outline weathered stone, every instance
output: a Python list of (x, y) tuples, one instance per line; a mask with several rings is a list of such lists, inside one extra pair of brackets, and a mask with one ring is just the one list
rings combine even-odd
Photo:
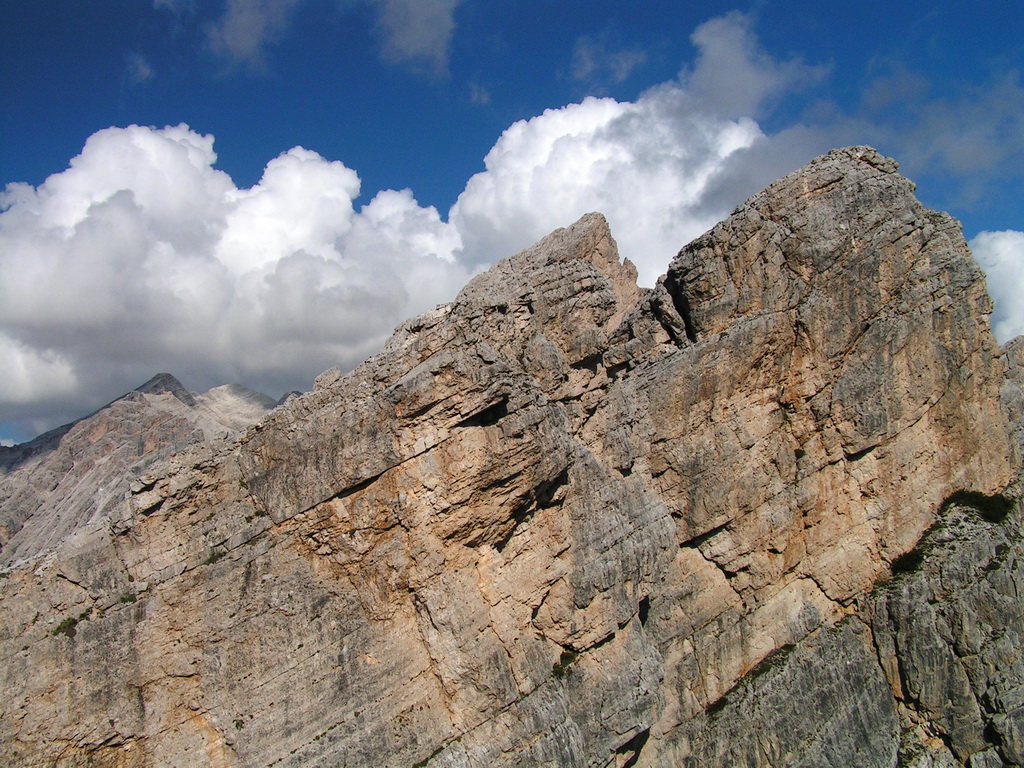
[[(289, 399), (233, 441), (205, 444), (150, 467), (131, 482), (127, 499), (71, 516), (59, 539), (34, 539), (34, 560), (7, 569), (1, 613), (0, 735), (16, 764), (363, 766), (889, 765), (919, 743), (919, 766), (1017, 755), (1024, 702), (1009, 635), (980, 629), (1017, 616), (1005, 599), (1015, 585), (1017, 539), (1008, 523), (977, 524), (925, 583), (897, 578), (881, 597), (868, 594), (931, 525), (948, 497), (974, 500), (1003, 491), (1013, 478), (1013, 450), (1000, 390), (1012, 412), (1012, 349), (1002, 360), (989, 332), (983, 279), (952, 219), (923, 209), (893, 163), (865, 147), (835, 151), (774, 184), (681, 252), (655, 290), (637, 289), (633, 265), (621, 263), (604, 219), (594, 213), (476, 277), (454, 302), (401, 325), (380, 353), (347, 375), (329, 370), (311, 393)], [(1008, 561), (975, 597), (968, 551)], [(165, 381), (158, 396), (192, 407)]]
[(1018, 651), (1024, 631), (1024, 609), (1017, 598), (1024, 583), (1024, 564), (1019, 506), (1012, 512), (1000, 506), (967, 499), (951, 505), (911, 554), (897, 562), (893, 580), (870, 605), (875, 639), (883, 658), (892, 691), (913, 719), (924, 720), (961, 761), (988, 765), (980, 755), (994, 746), (1009, 765), (1024, 763), (1024, 670)]
[(1014, 447), (1016, 451), (1015, 461), (1019, 464), (1024, 456), (1024, 336), (1019, 336), (1004, 345), (1002, 357), (1006, 367), (1006, 377), (1003, 384), (1002, 397), (1011, 423)]
[(724, 698), (673, 734), (684, 764), (696, 766), (799, 766), (808, 768), (854, 764), (860, 767), (895, 765), (898, 750), (900, 729), (896, 706), (890, 694), (866, 627), (857, 619), (848, 619), (831, 629), (821, 630), (795, 646), (784, 646), (762, 662)]
[(202, 394), (190, 393), (172, 375), (162, 373), (94, 414), (45, 434), (30, 442), (0, 451), (0, 566), (6, 566), (20, 559), (33, 559), (85, 526), (102, 524), (123, 505), (125, 494), (139, 487), (139, 477), (151, 466), (188, 448), (228, 437), (258, 420), (276, 404), (272, 399), (235, 384), (218, 387)]

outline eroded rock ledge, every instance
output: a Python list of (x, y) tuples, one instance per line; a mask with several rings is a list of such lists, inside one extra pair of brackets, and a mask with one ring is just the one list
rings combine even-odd
[[(150, 470), (95, 528), (5, 573), (0, 621), (3, 660), (0, 734), (16, 764), (146, 766), (850, 765), (893, 765), (897, 758), (991, 765), (1020, 761), (1020, 666), (1011, 652), (1021, 616), (1008, 599), (1021, 575), (1017, 511), (988, 521), (969, 502), (1006, 492), (1015, 470), (1011, 433), (999, 392), (1015, 394), (988, 328), (989, 298), (955, 221), (922, 208), (892, 161), (861, 146), (834, 151), (770, 186), (680, 253), (654, 290), (640, 290), (601, 216), (592, 213), (473, 280), (454, 302), (402, 325), (380, 353), (348, 375), (326, 372), (313, 392), (286, 402), (232, 443), (200, 449)], [(908, 575), (901, 557), (953, 519), (966, 521), (939, 543), (953, 555), (921, 557)]]

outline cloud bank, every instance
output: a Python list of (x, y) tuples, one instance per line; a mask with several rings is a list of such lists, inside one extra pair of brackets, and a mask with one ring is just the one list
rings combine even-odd
[(380, 193), (357, 212), (352, 208), (360, 183), (354, 171), (298, 146), (268, 163), (258, 185), (239, 190), (227, 175), (214, 168), (213, 136), (202, 136), (183, 125), (159, 130), (135, 126), (96, 132), (66, 170), (37, 187), (9, 184), (0, 205), (0, 353), (6, 375), (0, 378), (0, 404), (6, 420), (21, 417), (39, 428), (79, 414), (162, 370), (170, 370), (197, 386), (241, 380), (272, 392), (308, 386), (315, 370), (340, 364), (349, 368), (376, 349), (394, 326), (414, 310), (449, 299), (469, 275), (452, 257), (459, 241), (433, 208), (419, 207), (409, 191)]
[[(349, 369), (374, 352), (400, 321), (452, 298), (470, 276), (592, 210), (606, 213), (623, 254), (638, 265), (641, 284), (652, 285), (679, 248), (722, 218), (748, 195), (836, 143), (836, 132), (799, 125), (768, 136), (757, 121), (773, 100), (817, 82), (826, 73), (797, 59), (776, 60), (759, 48), (746, 15), (730, 14), (698, 27), (692, 38), (699, 55), (678, 77), (629, 101), (591, 98), (515, 123), (502, 133), (447, 215), (419, 204), (410, 190), (383, 190), (364, 203), (356, 171), (299, 146), (269, 161), (258, 184), (243, 190), (215, 166), (214, 138), (185, 126), (109, 128), (93, 134), (67, 168), (38, 187), (11, 183), (0, 195), (0, 362), (0, 438), (24, 438), (90, 411), (165, 369), (196, 390), (236, 380), (272, 395), (309, 387), (318, 373), (336, 364)], [(996, 331), (1004, 336), (1024, 331), (1024, 319), (1016, 308), (1024, 233), (982, 234), (973, 244), (992, 275), (997, 302)], [(436, 63), (441, 49), (409, 38), (401, 51)], [(434, 9), (449, 19), (455, 0), (439, 0)], [(410, 10), (404, 0), (392, 1), (397, 19)], [(274, 7), (286, 15), (291, 0), (281, 0)]]

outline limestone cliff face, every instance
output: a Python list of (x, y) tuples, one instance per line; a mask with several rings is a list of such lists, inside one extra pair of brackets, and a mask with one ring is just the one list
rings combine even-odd
[(1022, 618), (1010, 596), (1024, 574), (1017, 512), (1008, 500), (1016, 453), (1001, 394), (1014, 409), (1013, 349), (1001, 356), (988, 331), (989, 298), (954, 220), (922, 208), (892, 162), (865, 147), (835, 151), (769, 187), (679, 254), (655, 290), (640, 290), (600, 215), (589, 215), (474, 279), (454, 302), (402, 325), (380, 353), (345, 377), (334, 370), (231, 442), (204, 445), (146, 470), (126, 493), (59, 541), (37, 539), (2, 581), (0, 735), (14, 765), (205, 766), (766, 766), (1000, 764), (1020, 761), (1024, 672), (1013, 654)]

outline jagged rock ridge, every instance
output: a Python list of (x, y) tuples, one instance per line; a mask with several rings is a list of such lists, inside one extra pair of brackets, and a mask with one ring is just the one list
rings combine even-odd
[[(1007, 656), (1020, 614), (1002, 598), (1021, 575), (1017, 510), (990, 520), (1015, 472), (1013, 440), (1000, 397), (1018, 395), (988, 331), (985, 285), (953, 219), (922, 208), (893, 162), (864, 147), (835, 151), (772, 185), (680, 253), (654, 291), (638, 290), (632, 266), (619, 260), (604, 218), (592, 214), (473, 280), (454, 302), (401, 326), (381, 352), (349, 375), (325, 373), (312, 393), (291, 399), (230, 444), (201, 448), (154, 468), (82, 535), (26, 553), (36, 566), (10, 569), (4, 582), (2, 739), (24, 764), (365, 766), (846, 765), (888, 765), (904, 761), (1016, 762), (1021, 670)], [(906, 574), (904, 555), (921, 540), (936, 552)], [(958, 617), (988, 615), (973, 632)]]

